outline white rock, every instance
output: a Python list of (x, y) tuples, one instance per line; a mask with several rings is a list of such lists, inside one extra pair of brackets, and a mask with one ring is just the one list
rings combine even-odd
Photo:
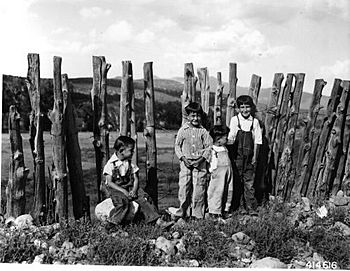
[(181, 240), (176, 244), (176, 249), (177, 247), (178, 252), (183, 254), (186, 253), (186, 249), (183, 239), (179, 239)]
[(39, 239), (35, 239), (33, 243), (35, 244), (33, 245), (37, 248), (40, 248), (41, 247), (41, 243), (42, 243)]
[(261, 268), (278, 268), (280, 269), (287, 268), (287, 265), (280, 261), (279, 259), (271, 257), (265, 257), (265, 258), (257, 260), (250, 265), (249, 267), (258, 269)]
[(35, 257), (33, 261), (33, 264), (41, 264), (45, 261), (44, 260), (45, 255), (43, 254), (42, 254), (35, 256)]
[(73, 248), (74, 247), (73, 243), (66, 240), (62, 245), (61, 248), (64, 249), (69, 250)]
[[(113, 203), (111, 198), (107, 198), (96, 206), (95, 209), (95, 214), (98, 220), (102, 221), (106, 221), (109, 216), (110, 212), (114, 207)], [(139, 208), (139, 204), (134, 201), (132, 201), (130, 205), (128, 213), (126, 215), (125, 220), (128, 221), (132, 221)]]
[(80, 246), (79, 251), (82, 253), (80, 254), (87, 255), (89, 251), (89, 245), (86, 245), (81, 247)]
[(336, 195), (338, 197), (343, 197), (344, 196), (344, 192), (341, 190), (339, 190)]
[(320, 263), (325, 262), (325, 260), (321, 255), (316, 252), (314, 252), (313, 255), (313, 261), (316, 262), (322, 262)]
[(18, 216), (14, 221), (18, 229), (24, 229), (28, 228), (33, 225), (33, 219), (31, 215), (29, 214), (23, 214), (25, 215)]
[(58, 248), (54, 246), (50, 246), (49, 249), (49, 254), (52, 254), (50, 255), (58, 253), (59, 249)]
[(199, 267), (199, 262), (196, 260), (189, 260), (188, 263), (189, 267)]
[(243, 244), (248, 244), (250, 241), (251, 240), (249, 236), (242, 232), (238, 232), (234, 234), (233, 234), (231, 238), (232, 238), (232, 240), (238, 243)]
[(340, 228), (344, 236), (350, 236), (350, 227), (343, 223), (339, 221), (338, 221), (333, 225), (336, 227)]
[(172, 234), (172, 238), (175, 239), (179, 239), (180, 237), (180, 233), (176, 231)]
[(175, 255), (176, 251), (175, 248), (175, 244), (172, 242), (166, 239), (165, 237), (161, 236), (157, 238), (156, 243), (156, 247), (164, 252), (168, 255)]
[(303, 197), (301, 198), (303, 203), (304, 209), (304, 211), (308, 212), (311, 211), (311, 205), (310, 201), (307, 197)]

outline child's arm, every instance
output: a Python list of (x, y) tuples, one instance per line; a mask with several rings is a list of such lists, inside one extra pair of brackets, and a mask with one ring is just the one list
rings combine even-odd
[(129, 196), (132, 198), (136, 198), (137, 196), (138, 191), (139, 187), (139, 179), (138, 172), (135, 172), (133, 175), (134, 181), (132, 190), (129, 192)]
[(252, 165), (256, 166), (257, 160), (257, 156), (258, 158), (260, 148), (260, 144), (254, 144), (254, 151), (252, 161)]
[(123, 193), (124, 195), (129, 196), (129, 192), (125, 189), (118, 185), (112, 182), (112, 176), (110, 175), (106, 175), (106, 183), (108, 187), (114, 189)]

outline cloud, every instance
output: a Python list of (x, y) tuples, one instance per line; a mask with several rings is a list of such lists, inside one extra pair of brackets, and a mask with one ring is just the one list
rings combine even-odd
[(133, 33), (133, 28), (131, 24), (126, 21), (121, 21), (113, 24), (109, 26), (103, 34), (103, 38), (105, 41), (112, 42), (122, 42), (129, 41), (133, 36), (132, 31)]
[(304, 5), (306, 15), (311, 19), (318, 21), (323, 20), (327, 20), (330, 16), (334, 16), (342, 19), (348, 21), (350, 20), (349, 16), (350, 14), (350, 2), (347, 0), (336, 0), (338, 1), (330, 0), (305, 0)]
[(345, 59), (347, 60), (337, 60), (333, 65), (327, 66), (322, 66), (320, 69), (320, 73), (324, 75), (324, 76), (335, 77), (345, 80), (349, 80), (350, 72), (350, 59)]
[(94, 6), (96, 7), (88, 7), (82, 8), (79, 12), (80, 15), (85, 19), (93, 19), (101, 17), (109, 16), (112, 12), (110, 9), (104, 9)]

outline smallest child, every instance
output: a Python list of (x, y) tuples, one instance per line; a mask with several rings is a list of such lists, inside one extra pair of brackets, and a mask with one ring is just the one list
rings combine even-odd
[(211, 173), (209, 185), (208, 190), (208, 201), (209, 217), (214, 218), (221, 218), (221, 217), (225, 219), (229, 217), (233, 193), (233, 172), (227, 148), (225, 147), (227, 140), (229, 129), (225, 126), (220, 125), (216, 125), (211, 129), (210, 134), (213, 139), (213, 143), (209, 171)]

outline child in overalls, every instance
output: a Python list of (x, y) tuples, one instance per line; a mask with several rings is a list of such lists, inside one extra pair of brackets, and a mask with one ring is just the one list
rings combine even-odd
[(203, 219), (205, 214), (205, 200), (207, 184), (207, 166), (210, 156), (210, 150), (212, 143), (212, 139), (209, 134), (209, 133), (201, 124), (201, 117), (203, 113), (201, 105), (196, 102), (191, 102), (185, 108), (186, 112), (188, 115), (188, 121), (178, 131), (175, 143), (175, 152), (180, 161), (179, 186), (178, 196), (181, 206), (173, 211), (169, 210), (174, 216), (178, 217), (187, 218), (192, 217), (196, 219)]
[(252, 99), (249, 95), (242, 95), (237, 98), (237, 105), (239, 113), (238, 115), (231, 118), (230, 125), (230, 131), (228, 137), (228, 144), (233, 144), (232, 155), (234, 162), (237, 176), (240, 182), (235, 182), (238, 187), (234, 187), (234, 190), (238, 189), (240, 191), (244, 190), (240, 197), (241, 207), (243, 207), (242, 213), (248, 213), (251, 215), (256, 215), (257, 201), (255, 197), (255, 191), (253, 186), (254, 182), (256, 164), (258, 155), (259, 147), (262, 143), (262, 131), (258, 121), (252, 114), (255, 109), (255, 106)]
[(211, 173), (209, 185), (208, 190), (208, 201), (209, 217), (216, 219), (224, 218), (225, 219), (229, 217), (233, 192), (233, 172), (227, 148), (225, 147), (227, 140), (229, 129), (225, 126), (215, 125), (210, 132), (211, 137), (213, 138), (213, 143), (209, 171)]
[(148, 194), (139, 187), (139, 181), (138, 174), (139, 168), (135, 165), (131, 163), (131, 160), (134, 152), (135, 142), (132, 138), (125, 136), (119, 136), (116, 140), (114, 146), (115, 152), (107, 162), (104, 168), (103, 173), (106, 177), (107, 196), (111, 198), (115, 209), (111, 210), (107, 221), (110, 223), (108, 227), (113, 227), (113, 225), (123, 224), (125, 218), (130, 206), (132, 200), (138, 203), (140, 211), (143, 216), (145, 223), (149, 223), (156, 222), (156, 225), (165, 226), (166, 222), (161, 220), (156, 208)]

